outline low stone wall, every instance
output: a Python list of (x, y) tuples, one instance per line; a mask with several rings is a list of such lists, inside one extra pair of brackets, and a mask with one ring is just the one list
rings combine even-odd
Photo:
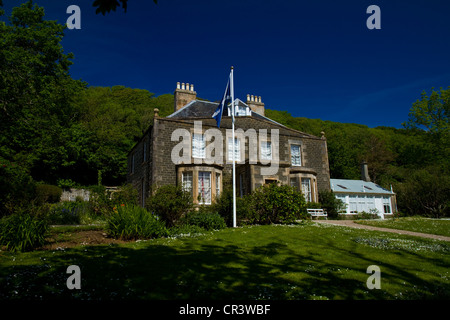
[(71, 189), (67, 189), (63, 190), (60, 201), (75, 201), (77, 197), (81, 198), (84, 201), (89, 201), (90, 195), (90, 191), (85, 189), (79, 189), (69, 188)]

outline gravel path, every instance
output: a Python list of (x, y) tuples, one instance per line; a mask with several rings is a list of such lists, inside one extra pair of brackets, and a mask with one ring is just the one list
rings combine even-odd
[(331, 224), (341, 226), (351, 227), (363, 229), (395, 233), (415, 236), (433, 239), (446, 241), (450, 241), (450, 237), (443, 236), (416, 232), (394, 229), (377, 227), (359, 224), (358, 224), (351, 220), (314, 220), (314, 222), (321, 223)]

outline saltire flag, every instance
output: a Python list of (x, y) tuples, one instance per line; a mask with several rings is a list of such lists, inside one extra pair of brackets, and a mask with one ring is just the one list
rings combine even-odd
[(231, 101), (230, 79), (230, 77), (229, 77), (225, 92), (220, 104), (212, 116), (212, 117), (216, 119), (217, 124), (218, 128), (220, 128), (220, 124), (225, 107), (227, 111), (228, 110), (227, 106)]

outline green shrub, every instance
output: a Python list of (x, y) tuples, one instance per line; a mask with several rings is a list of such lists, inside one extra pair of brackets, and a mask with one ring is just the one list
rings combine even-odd
[(111, 195), (112, 201), (115, 206), (118, 206), (122, 204), (129, 205), (138, 205), (138, 192), (136, 188), (135, 188), (130, 184), (124, 184), (124, 185), (120, 187), (118, 191), (112, 193)]
[(362, 220), (375, 219), (379, 219), (380, 217), (378, 214), (378, 210), (376, 209), (372, 209), (367, 212), (363, 211), (355, 215), (355, 220)]
[(115, 211), (115, 212), (108, 217), (106, 230), (108, 235), (112, 237), (125, 240), (158, 238), (159, 237), (166, 236), (168, 232), (163, 221), (140, 206), (127, 205), (125, 206), (119, 206)]
[[(233, 197), (232, 188), (226, 186), (223, 191), (220, 195), (212, 205), (211, 207), (211, 211), (216, 212), (223, 218), (227, 226), (233, 226)], [(245, 198), (236, 197), (236, 216), (237, 224), (240, 225), (247, 223), (248, 211), (248, 203)]]
[(183, 216), (192, 210), (193, 206), (192, 198), (190, 193), (183, 191), (180, 186), (166, 185), (157, 189), (153, 195), (149, 197), (146, 203), (148, 210), (161, 218), (166, 224), (169, 227), (175, 226)]
[(19, 251), (29, 251), (45, 244), (45, 240), (49, 229), (48, 221), (43, 217), (34, 215), (27, 213), (16, 213), (1, 219), (0, 222), (0, 244), (7, 247), (6, 249), (14, 252)]
[(338, 218), (340, 212), (346, 208), (346, 204), (341, 200), (336, 198), (336, 197), (333, 191), (330, 191), (324, 190), (319, 192), (319, 200), (323, 209), (326, 210), (329, 218)]
[(36, 187), (36, 198), (39, 204), (40, 203), (56, 203), (60, 201), (62, 193), (62, 189), (60, 187), (52, 185), (44, 184), (38, 184)]
[(183, 220), (185, 224), (193, 226), (197, 226), (206, 230), (215, 230), (222, 229), (226, 228), (226, 224), (223, 218), (217, 213), (212, 213), (205, 211), (201, 211), (197, 212), (193, 212), (187, 215)]
[(0, 156), (0, 217), (9, 215), (14, 213), (19, 205), (20, 206), (28, 205), (36, 198), (36, 184), (27, 170), (19, 165), (9, 161)]
[(113, 211), (114, 203), (110, 200), (110, 196), (106, 190), (104, 186), (95, 185), (88, 188), (90, 192), (89, 202), (93, 213), (97, 216), (107, 217)]
[(246, 196), (246, 201), (248, 201), (248, 218), (250, 223), (255, 224), (266, 224), (277, 223), (288, 224), (293, 222), (298, 219), (307, 219), (306, 208), (306, 203), (302, 194), (292, 187), (287, 185), (278, 185), (273, 183), (261, 187), (252, 192), (250, 195)]

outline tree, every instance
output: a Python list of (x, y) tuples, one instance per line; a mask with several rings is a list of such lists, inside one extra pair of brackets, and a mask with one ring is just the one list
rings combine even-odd
[(443, 175), (439, 169), (434, 167), (416, 170), (407, 177), (405, 181), (396, 185), (396, 189), (398, 194), (397, 198), (400, 210), (411, 215), (421, 215), (430, 216), (436, 218), (450, 215), (450, 177), (447, 175)]
[(71, 126), (77, 115), (73, 105), (73, 97), (84, 88), (84, 83), (72, 79), (68, 72), (73, 54), (65, 54), (60, 43), (63, 37), (65, 27), (54, 21), (44, 21), (44, 9), (29, 1), (13, 9), (7, 23), (0, 21), (0, 118), (0, 158), (23, 168), (36, 179), (53, 180), (64, 168), (73, 165), (71, 145)]
[[(95, 13), (102, 13), (103, 15), (112, 11), (116, 11), (116, 8), (120, 6), (121, 5), (125, 13), (127, 10), (128, 4), (128, 0), (96, 0), (93, 2), (93, 6), (97, 8)], [(153, 0), (154, 3), (157, 4), (158, 0)]]
[(445, 90), (441, 88), (439, 92), (432, 90), (431, 96), (427, 97), (426, 91), (422, 92), (421, 99), (415, 102), (410, 110), (408, 121), (403, 124), (405, 128), (414, 131), (420, 131), (422, 130), (426, 132), (425, 138), (433, 147), (433, 152), (436, 156), (444, 161), (444, 169), (448, 171), (450, 154), (450, 86)]
[(428, 97), (425, 91), (422, 92), (421, 99), (416, 101), (410, 110), (408, 121), (403, 124), (407, 129), (424, 129), (434, 135), (439, 135), (448, 134), (450, 129), (450, 86), (445, 91), (441, 88), (439, 93), (433, 90), (430, 97)]

